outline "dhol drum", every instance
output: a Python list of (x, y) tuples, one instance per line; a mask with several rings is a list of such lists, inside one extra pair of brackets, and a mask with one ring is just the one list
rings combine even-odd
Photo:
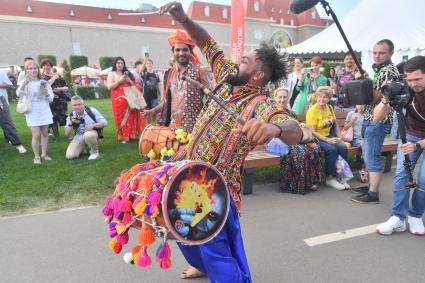
[(179, 143), (176, 138), (175, 130), (169, 127), (159, 125), (155, 125), (149, 124), (151, 125), (146, 126), (141, 135), (139, 141), (139, 153), (144, 156), (148, 154), (151, 149), (155, 152), (156, 156), (160, 156), (161, 149), (165, 147), (168, 149), (172, 148), (176, 153), (179, 148)]
[(157, 252), (157, 261), (162, 268), (168, 268), (171, 264), (169, 258), (170, 250), (166, 240), (172, 238), (188, 245), (197, 245), (205, 243), (214, 238), (222, 229), (226, 221), (230, 204), (230, 200), (226, 183), (221, 175), (215, 167), (208, 163), (197, 161), (181, 161), (163, 165), (153, 162), (137, 165), (120, 175), (115, 182), (116, 188), (114, 193), (107, 199), (103, 212), (109, 224), (109, 235), (113, 238), (109, 245), (116, 253), (120, 252), (123, 245), (127, 244), (129, 228), (140, 229), (137, 239), (138, 245), (125, 255), (126, 262), (136, 263), (143, 268), (151, 262), (147, 258), (147, 247), (155, 242), (155, 236), (163, 240)]

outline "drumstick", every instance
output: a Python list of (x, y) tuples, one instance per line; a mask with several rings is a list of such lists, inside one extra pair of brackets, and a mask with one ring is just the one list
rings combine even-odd
[(181, 79), (186, 81), (201, 89), (201, 90), (215, 101), (221, 107), (226, 111), (233, 117), (235, 118), (237, 122), (241, 124), (243, 126), (246, 122), (234, 111), (227, 107), (221, 99), (213, 95), (211, 91), (199, 82), (185, 76), (182, 76)]
[[(146, 12), (141, 12), (125, 13), (119, 13), (117, 14), (121, 16), (125, 16), (142, 15), (146, 15), (159, 14), (160, 12), (160, 10), (156, 10), (158, 11)], [(172, 5), (171, 8), (173, 8), (176, 6)]]

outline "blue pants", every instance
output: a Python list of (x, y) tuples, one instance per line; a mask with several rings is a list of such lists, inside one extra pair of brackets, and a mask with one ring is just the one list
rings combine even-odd
[[(413, 217), (419, 218), (423, 215), (425, 207), (425, 150), (421, 150), (410, 154), (409, 157), (414, 168), (420, 156), (423, 155), (423, 158), (419, 167), (417, 180), (417, 189), (413, 191), (411, 203), (411, 207), (409, 210), (409, 205), (410, 189), (406, 187), (408, 180), (408, 175), (403, 166), (404, 156), (401, 150), (398, 147), (397, 154), (397, 167), (394, 179), (393, 180), (393, 189), (392, 214), (403, 220), (408, 214)], [(406, 134), (407, 141), (414, 142), (421, 140), (421, 138)]]
[(383, 145), (384, 141), (385, 135), (390, 132), (391, 128), (391, 124), (386, 125), (381, 123), (367, 120), (368, 121), (364, 120), (362, 126), (362, 131), (364, 146), (362, 147), (363, 151), (363, 155), (367, 168), (369, 172), (382, 172), (383, 170), (381, 159), (381, 149)]
[(348, 151), (346, 145), (343, 143), (333, 144), (327, 143), (323, 141), (319, 141), (320, 147), (325, 153), (325, 160), (326, 172), (327, 176), (337, 176), (336, 169), (336, 162), (339, 154), (344, 160), (348, 161)]
[(178, 241), (177, 243), (188, 263), (202, 272), (207, 273), (211, 282), (216, 283), (222, 283), (226, 282), (233, 283), (239, 283), (252, 282), (250, 274), (249, 268), (244, 249), (237, 208), (231, 200), (229, 212), (225, 225), (217, 236), (210, 241), (204, 244), (191, 246), (182, 244)]

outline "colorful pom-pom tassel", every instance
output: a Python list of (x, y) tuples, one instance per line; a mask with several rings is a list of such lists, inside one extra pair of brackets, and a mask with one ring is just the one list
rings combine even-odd
[(146, 206), (146, 199), (143, 198), (136, 206), (134, 209), (134, 212), (138, 215), (140, 216), (143, 215), (143, 212)]
[(171, 255), (171, 251), (169, 246), (167, 242), (165, 240), (160, 246), (157, 251), (156, 256), (156, 260), (162, 269), (167, 269), (171, 267), (171, 258), (170, 260)]
[(129, 237), (128, 232), (126, 232), (120, 235), (117, 235), (116, 238), (117, 243), (118, 243), (123, 246), (127, 244), (129, 240)]
[(156, 190), (148, 194), (147, 202), (151, 204), (151, 205), (155, 205), (155, 206), (159, 204), (162, 198), (162, 195), (160, 190)]
[(122, 245), (118, 243), (116, 239), (115, 238), (113, 239), (109, 242), (109, 245), (108, 245), (110, 249), (114, 251), (116, 254), (120, 253), (121, 249), (122, 249)]
[(123, 258), (124, 262), (126, 262), (128, 264), (134, 264), (133, 256), (132, 253), (128, 252), (124, 254)]
[(153, 243), (155, 239), (154, 237), (154, 233), (152, 229), (148, 224), (144, 224), (141, 229), (138, 235), (138, 244), (141, 246), (145, 246), (145, 247)]
[(143, 268), (151, 264), (151, 259), (149, 255), (147, 254), (146, 249), (145, 247), (142, 252), (141, 252), (137, 262), (138, 266), (142, 267)]

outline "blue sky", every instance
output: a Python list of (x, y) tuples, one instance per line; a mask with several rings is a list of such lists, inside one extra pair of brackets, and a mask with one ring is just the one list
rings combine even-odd
[[(92, 6), (110, 8), (124, 9), (133, 10), (138, 8), (141, 3), (149, 3), (154, 5), (158, 7), (171, 1), (169, 0), (43, 0), (41, 1), (73, 4), (80, 5)], [(341, 18), (348, 12), (357, 4), (362, 0), (328, 0), (329, 4), (336, 14), (338, 18)], [(218, 3), (223, 4), (230, 5), (231, 0), (199, 0), (203, 2)], [(325, 12), (320, 3), (317, 7), (319, 12), (322, 17), (327, 17)], [(185, 9), (187, 9), (192, 0), (184, 0), (180, 1), (183, 5)]]

